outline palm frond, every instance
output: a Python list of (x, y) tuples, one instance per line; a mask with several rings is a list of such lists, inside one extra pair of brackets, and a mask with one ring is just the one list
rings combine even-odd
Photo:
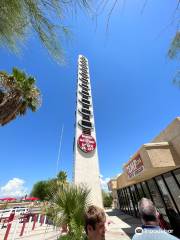
[(13, 68), (12, 75), (9, 75), (5, 72), (0, 71), (0, 90), (1, 94), (0, 105), (0, 124), (2, 125), (6, 124), (14, 119), (19, 115), (23, 115), (27, 112), (27, 108), (34, 112), (40, 106), (41, 102), (40, 92), (39, 90), (35, 85), (35, 80), (36, 79), (31, 76), (27, 76), (25, 72), (20, 70), (16, 68)]
[(180, 31), (177, 31), (175, 36), (172, 41), (171, 46), (168, 52), (169, 57), (172, 59), (177, 57), (180, 56)]
[(88, 202), (89, 190), (87, 187), (83, 186), (78, 186), (71, 184), (69, 184), (62, 187), (61, 186), (58, 190), (54, 195), (52, 201), (53, 206), (56, 213), (54, 217), (55, 221), (59, 224), (67, 224), (69, 229), (69, 233), (68, 235), (72, 238), (71, 239), (77, 240), (81, 239), (83, 235), (84, 223), (84, 215), (85, 211), (88, 206)]
[(67, 28), (64, 23), (66, 19), (70, 16), (68, 11), (75, 12), (77, 7), (78, 7), (84, 10), (89, 10), (91, 1), (89, 0), (74, 0), (70, 1), (48, 0), (8, 0), (4, 1), (1, 1), (0, 12), (0, 46), (6, 46), (13, 51), (18, 52), (20, 44), (24, 43), (30, 32), (36, 33), (41, 42), (45, 47), (54, 59), (61, 63), (64, 63), (64, 56), (63, 43), (64, 37), (66, 37), (68, 32)]

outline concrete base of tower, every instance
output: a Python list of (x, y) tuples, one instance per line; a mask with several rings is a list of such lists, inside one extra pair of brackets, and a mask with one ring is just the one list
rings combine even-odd
[(92, 154), (86, 155), (88, 154), (81, 153), (79, 149), (75, 147), (75, 152), (76, 152), (75, 156), (74, 175), (74, 183), (77, 185), (84, 185), (90, 190), (89, 199), (90, 204), (92, 204), (98, 206), (102, 208), (103, 207), (102, 194), (101, 186), (100, 181), (100, 176), (98, 163), (98, 159), (96, 151), (91, 155)]
[(97, 186), (100, 184), (94, 184), (87, 182), (83, 181), (85, 182), (74, 181), (74, 183), (78, 186), (83, 186), (81, 185), (88, 187), (86, 188), (90, 190), (90, 191), (88, 199), (88, 203), (91, 205), (93, 205), (97, 206), (101, 208), (103, 208), (102, 193), (101, 189), (99, 189), (101, 188)]

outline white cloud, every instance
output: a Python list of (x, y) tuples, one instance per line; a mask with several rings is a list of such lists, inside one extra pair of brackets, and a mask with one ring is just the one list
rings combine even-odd
[(27, 192), (27, 188), (24, 186), (25, 182), (23, 179), (18, 178), (14, 178), (10, 180), (4, 185), (5, 186), (0, 187), (0, 196), (7, 197), (20, 197), (24, 196)]
[(110, 178), (109, 177), (105, 177), (104, 179), (103, 175), (100, 174), (100, 180), (101, 186), (103, 190), (108, 191), (108, 188), (107, 183), (109, 182)]

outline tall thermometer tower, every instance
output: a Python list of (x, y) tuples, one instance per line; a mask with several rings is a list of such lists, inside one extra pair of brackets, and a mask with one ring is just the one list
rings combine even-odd
[(102, 195), (100, 181), (100, 177), (98, 156), (96, 140), (95, 123), (94, 121), (93, 106), (91, 90), (89, 69), (88, 62), (87, 58), (79, 54), (78, 61), (77, 91), (76, 114), (75, 132), (74, 151), (74, 183), (77, 185), (84, 184), (91, 190), (90, 195), (90, 199), (91, 203), (97, 206), (101, 207), (103, 206), (102, 201)]

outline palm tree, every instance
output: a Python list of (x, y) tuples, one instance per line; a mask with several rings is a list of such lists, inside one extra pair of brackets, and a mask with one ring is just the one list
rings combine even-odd
[(57, 226), (68, 226), (69, 231), (65, 238), (65, 239), (78, 240), (82, 239), (84, 235), (83, 231), (84, 229), (84, 214), (89, 204), (89, 198), (88, 200), (89, 193), (90, 191), (84, 186), (76, 186), (72, 184), (67, 184), (69, 185), (65, 185), (63, 189), (59, 188), (56, 194), (55, 194), (49, 207), (49, 212), (53, 212), (55, 213), (51, 216), (54, 222)]
[(63, 51), (62, 47), (63, 37), (67, 36), (69, 32), (67, 28), (65, 23), (65, 19), (69, 16), (71, 12), (76, 12), (76, 8), (79, 7), (86, 10), (90, 9), (89, 6), (90, 0), (76, 0), (72, 1), (52, 0), (8, 0), (4, 1), (1, 1), (0, 8), (0, 45), (9, 47), (9, 49), (17, 51), (18, 49), (19, 43), (23, 43), (28, 36), (30, 36), (30, 32), (36, 33), (41, 42), (55, 59), (61, 62), (63, 61)]
[(0, 125), (4, 125), (8, 123), (14, 119), (18, 116), (23, 115), (26, 113), (27, 109), (29, 109), (34, 112), (35, 112), (40, 105), (40, 92), (36, 86), (35, 85), (35, 78), (30, 76), (26, 76), (25, 72), (21, 71), (16, 68), (13, 68), (13, 70), (12, 75), (10, 75), (5, 72), (0, 72)]
[[(177, 32), (173, 40), (172, 41), (171, 46), (169, 50), (168, 55), (170, 59), (177, 59), (175, 58), (179, 59), (180, 55), (180, 31), (177, 31)], [(173, 79), (173, 83), (179, 87), (180, 87), (180, 69), (178, 69)]]
[(61, 182), (63, 184), (67, 183), (67, 173), (65, 171), (61, 171), (57, 174), (57, 178), (58, 182)]

